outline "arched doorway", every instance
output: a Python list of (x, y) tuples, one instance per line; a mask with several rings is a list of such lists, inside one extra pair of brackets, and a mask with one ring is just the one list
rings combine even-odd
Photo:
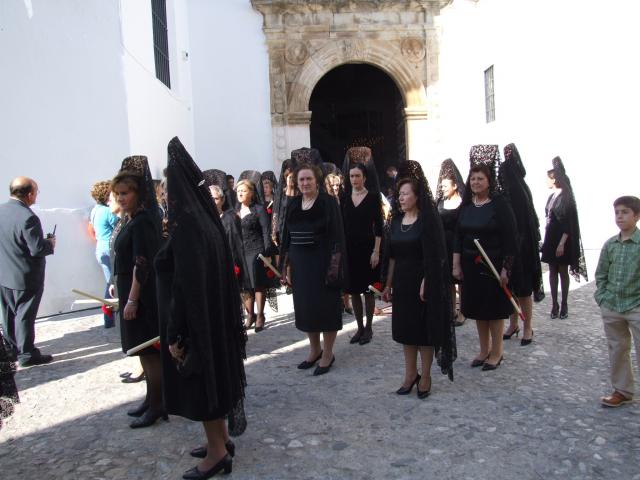
[(381, 180), (388, 165), (396, 165), (406, 159), (405, 104), (396, 83), (383, 71), (368, 64), (345, 64), (332, 69), (322, 77), (314, 87), (309, 103), (309, 108), (311, 112), (310, 137), (311, 146), (319, 150), (324, 161), (331, 161), (341, 166), (347, 149), (352, 146), (370, 146)]

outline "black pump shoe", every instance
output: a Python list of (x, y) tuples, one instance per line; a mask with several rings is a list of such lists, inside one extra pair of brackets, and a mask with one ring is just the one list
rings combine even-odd
[(184, 473), (182, 478), (188, 480), (203, 480), (208, 479), (212, 477), (223, 470), (226, 475), (232, 472), (232, 459), (227, 453), (221, 460), (210, 469), (206, 471), (200, 471), (197, 466), (196, 466), (189, 470)]
[(160, 418), (166, 421), (168, 420), (168, 415), (165, 411), (153, 412), (148, 409), (142, 416), (130, 423), (130, 428), (144, 428), (152, 425)]
[[(197, 458), (205, 458), (207, 453), (207, 446), (194, 448), (190, 453), (191, 456)], [(225, 447), (228, 453), (231, 457), (235, 457), (235, 445), (230, 439), (225, 443)]]
[(297, 368), (300, 369), (304, 370), (312, 368), (315, 364), (317, 362), (321, 359), (323, 352), (322, 350), (317, 357), (312, 361), (309, 361), (305, 360), (298, 365)]
[(396, 392), (396, 394), (401, 395), (406, 395), (410, 394), (412, 390), (414, 385), (418, 384), (420, 380), (421, 376), (417, 374), (413, 382), (407, 387), (401, 386)]
[(563, 303), (560, 309), (559, 317), (560, 319), (564, 319), (568, 318), (568, 305)]
[(312, 375), (317, 376), (322, 375), (328, 373), (332, 366), (335, 361), (335, 356), (333, 356), (331, 361), (329, 365), (324, 367), (318, 365), (314, 371)]
[(482, 368), (482, 371), (489, 371), (496, 370), (500, 365), (503, 359), (502, 355), (496, 364), (492, 364), (488, 362), (485, 362)]
[(526, 346), (531, 344), (533, 340), (533, 336), (534, 332), (532, 329), (532, 334), (531, 338), (528, 339), (522, 338), (520, 344), (522, 346)]
[(427, 398), (430, 394), (432, 384), (431, 379), (430, 377), (429, 380), (429, 388), (425, 391), (421, 391), (419, 387), (419, 385), (417, 382), (417, 396), (419, 399), (423, 399)]
[(507, 333), (503, 333), (503, 340), (507, 340), (511, 339), (511, 337), (515, 335), (517, 337), (518, 337), (520, 332), (520, 328), (519, 327), (515, 329), (509, 334)]
[(550, 313), (550, 317), (551, 319), (555, 319), (559, 317), (558, 316), (559, 305), (554, 303), (552, 307), (552, 309)]
[(127, 410), (127, 415), (133, 417), (139, 417), (143, 415), (148, 409), (149, 405), (145, 399), (138, 407), (137, 407), (128, 411)]

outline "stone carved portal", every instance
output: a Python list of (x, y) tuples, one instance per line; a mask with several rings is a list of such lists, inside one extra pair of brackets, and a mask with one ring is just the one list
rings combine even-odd
[(428, 146), (434, 135), (428, 117), (437, 116), (436, 104), (430, 101), (428, 94), (437, 84), (439, 32), (435, 21), (441, 9), (452, 0), (252, 0), (252, 6), (264, 16), (263, 28), (268, 48), (274, 162), (277, 169), (293, 149), (310, 145), (310, 125), (312, 114), (309, 105), (314, 88), (323, 76), (335, 68), (345, 64), (368, 64), (385, 72), (396, 84), (404, 102), (404, 111), (407, 157), (422, 161), (427, 160)]

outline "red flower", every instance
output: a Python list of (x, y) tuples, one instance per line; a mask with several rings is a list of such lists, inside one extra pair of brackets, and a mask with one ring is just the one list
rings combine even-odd
[(239, 277), (240, 275), (240, 270), (239, 266), (235, 265), (234, 266), (234, 273), (236, 277)]
[(382, 291), (383, 289), (381, 282), (375, 282), (372, 286), (379, 291)]
[(267, 208), (266, 212), (267, 212), (268, 215), (271, 215), (273, 211), (273, 209), (271, 208)]
[(152, 345), (153, 347), (154, 348), (159, 351), (161, 349), (161, 345), (159, 341), (157, 342), (156, 342)]
[(274, 278), (275, 275), (274, 272), (269, 269), (266, 272), (266, 274), (267, 278), (271, 279)]
[(477, 266), (478, 265), (483, 263), (483, 259), (482, 259), (481, 255), (477, 255), (474, 260), (474, 262)]

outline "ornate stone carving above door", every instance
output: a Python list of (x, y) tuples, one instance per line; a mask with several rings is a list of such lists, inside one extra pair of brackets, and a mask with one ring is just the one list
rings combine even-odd
[(368, 63), (384, 71), (395, 81), (404, 99), (407, 125), (409, 155), (412, 156), (412, 137), (427, 126), (427, 97), (429, 88), (438, 82), (439, 33), (435, 20), (442, 9), (453, 0), (252, 0), (252, 6), (264, 16), (263, 28), (269, 53), (271, 109), (273, 136), (274, 159), (288, 158), (290, 150), (309, 145), (309, 124), (311, 120), (309, 100), (316, 84), (331, 69), (346, 63)]

